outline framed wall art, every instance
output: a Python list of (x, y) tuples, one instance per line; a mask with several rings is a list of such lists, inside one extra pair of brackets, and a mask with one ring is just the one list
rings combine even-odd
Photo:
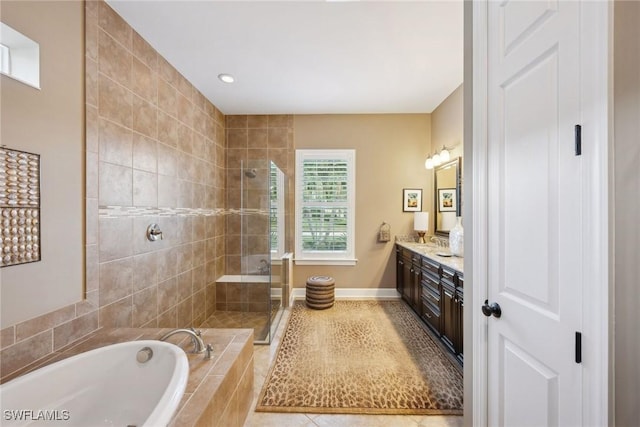
[(422, 189), (403, 189), (403, 212), (417, 212), (422, 211)]

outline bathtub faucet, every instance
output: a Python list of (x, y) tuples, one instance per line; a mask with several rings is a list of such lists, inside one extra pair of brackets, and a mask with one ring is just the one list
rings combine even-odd
[(193, 328), (188, 329), (176, 329), (169, 332), (159, 339), (162, 341), (166, 341), (170, 337), (176, 334), (181, 333), (185, 333), (191, 336), (192, 343), (194, 348), (192, 352), (195, 353), (203, 353), (205, 350), (205, 345), (201, 337), (201, 331), (197, 331)]

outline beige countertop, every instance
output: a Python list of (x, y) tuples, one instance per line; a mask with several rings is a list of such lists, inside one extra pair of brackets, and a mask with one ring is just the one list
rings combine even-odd
[(426, 243), (422, 244), (413, 242), (397, 241), (395, 243), (414, 252), (427, 257), (437, 262), (442, 265), (450, 268), (462, 273), (464, 272), (464, 258), (455, 256), (449, 256), (449, 257), (438, 255), (438, 253), (450, 253), (448, 248), (440, 248), (432, 243)]

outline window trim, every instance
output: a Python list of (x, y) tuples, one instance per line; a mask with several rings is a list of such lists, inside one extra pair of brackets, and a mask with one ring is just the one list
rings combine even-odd
[[(295, 264), (300, 265), (334, 265), (353, 266), (358, 262), (355, 256), (355, 221), (356, 195), (355, 191), (356, 183), (356, 153), (354, 149), (297, 149), (295, 156), (296, 160), (295, 193)], [(301, 235), (302, 219), (302, 189), (300, 185), (303, 181), (303, 161), (312, 159), (322, 160), (327, 159), (339, 159), (347, 161), (347, 250), (343, 252), (326, 252), (318, 253), (303, 251)]]

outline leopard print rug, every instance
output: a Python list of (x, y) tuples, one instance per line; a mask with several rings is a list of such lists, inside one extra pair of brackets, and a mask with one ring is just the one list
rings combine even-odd
[(290, 318), (275, 359), (267, 376), (255, 411), (270, 412), (388, 414), (440, 414), (461, 415), (463, 403), (463, 379), (460, 369), (454, 365), (424, 329), (410, 309), (402, 301), (336, 301), (334, 307), (324, 310), (307, 309), (303, 302), (293, 306)]

